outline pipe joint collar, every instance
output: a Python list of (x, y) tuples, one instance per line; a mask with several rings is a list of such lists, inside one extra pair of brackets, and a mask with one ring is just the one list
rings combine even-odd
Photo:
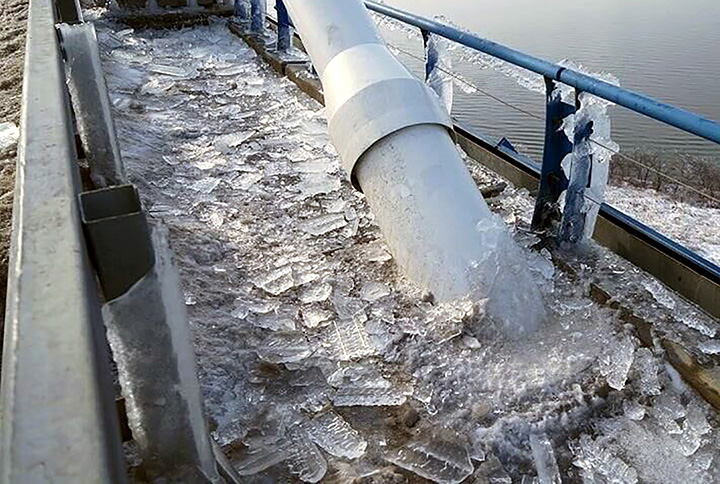
[(331, 60), (322, 74), (330, 136), (355, 187), (360, 189), (354, 174), (355, 164), (371, 146), (385, 137), (406, 127), (424, 124), (438, 124), (452, 131), (452, 120), (435, 94), (421, 81), (412, 76), (392, 55), (383, 44), (372, 43), (359, 45), (341, 52)]

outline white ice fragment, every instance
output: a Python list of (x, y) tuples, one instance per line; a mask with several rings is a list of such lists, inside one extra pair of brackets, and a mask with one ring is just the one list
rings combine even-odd
[(462, 338), (462, 343), (467, 347), (473, 349), (478, 349), (482, 347), (482, 346), (478, 339), (472, 336), (468, 335), (464, 335)]
[(437, 483), (457, 484), (463, 481), (473, 473), (474, 467), (471, 461), (467, 447), (461, 443), (444, 440), (437, 438), (432, 438), (428, 441), (416, 441), (408, 443), (405, 447), (390, 452), (386, 455), (386, 459), (397, 466)]
[(573, 465), (582, 469), (581, 474), (586, 483), (634, 484), (638, 482), (637, 471), (615, 455), (597, 441), (592, 440), (589, 436), (583, 435), (576, 446), (571, 447), (574, 455)]
[(0, 125), (0, 156), (5, 156), (14, 150), (19, 138), (19, 129), (14, 123), (8, 122), (2, 122)]
[(310, 437), (315, 443), (329, 453), (337, 457), (343, 457), (351, 459), (356, 459), (363, 455), (367, 447), (367, 443), (356, 430), (351, 427), (341, 416), (332, 411), (328, 411), (313, 418), (310, 422), (308, 426)]
[(295, 286), (292, 267), (289, 263), (278, 268), (275, 268), (255, 279), (254, 284), (258, 287), (273, 295), (279, 295), (285, 292)]
[(209, 178), (200, 179), (196, 181), (191, 185), (189, 187), (190, 189), (201, 193), (207, 194), (211, 193), (220, 183), (222, 181), (218, 178), (208, 177)]
[(327, 161), (317, 161), (298, 162), (293, 164), (292, 167), (296, 172), (306, 174), (324, 174), (328, 172), (331, 168), (331, 164)]
[(287, 459), (289, 455), (286, 449), (279, 446), (262, 446), (264, 447), (251, 448), (243, 457), (239, 462), (234, 465), (235, 470), (242, 476), (246, 476), (256, 474), (265, 470)]
[(683, 450), (685, 456), (693, 455), (702, 445), (702, 437), (710, 432), (711, 428), (708, 422), (704, 411), (698, 404), (693, 402), (687, 408), (685, 420), (683, 424), (681, 439), (681, 443)]
[(303, 230), (311, 235), (318, 236), (326, 234), (334, 230), (344, 227), (347, 223), (343, 214), (327, 214), (329, 215), (324, 215), (305, 221), (303, 226)]
[(680, 394), (684, 393), (687, 389), (687, 387), (683, 381), (682, 377), (679, 373), (671, 364), (666, 362), (664, 366), (667, 374), (670, 378), (672, 387), (675, 392)]
[(236, 76), (243, 73), (247, 70), (246, 66), (242, 64), (237, 65), (232, 65), (224, 68), (216, 69), (215, 73), (219, 76)]
[(635, 347), (633, 342), (630, 337), (625, 336), (618, 340), (611, 341), (607, 349), (600, 358), (600, 373), (606, 377), (609, 386), (617, 390), (623, 390), (627, 377), (633, 361)]
[(625, 416), (632, 420), (637, 421), (642, 420), (645, 416), (646, 411), (644, 406), (634, 400), (625, 399), (627, 400), (623, 400), (623, 408)]
[(338, 191), (341, 187), (340, 178), (323, 173), (311, 173), (309, 174), (304, 174), (301, 181), (292, 188), (299, 192), (298, 198), (302, 200), (321, 194), (328, 194)]
[(689, 314), (681, 313), (679, 317), (680, 322), (693, 329), (710, 338), (715, 337), (716, 333), (716, 329), (708, 326), (704, 321), (702, 321), (700, 316), (697, 312), (693, 311)]
[(346, 386), (338, 389), (332, 398), (333, 404), (338, 407), (359, 406), (398, 406), (404, 404), (407, 398), (402, 390), (395, 388), (363, 387), (352, 386)]
[(670, 434), (681, 434), (682, 432), (677, 420), (685, 416), (686, 411), (678, 397), (667, 393), (664, 393), (656, 398), (651, 408), (651, 414), (664, 429)]
[(332, 286), (327, 283), (317, 283), (315, 284), (306, 286), (302, 288), (298, 296), (301, 302), (306, 304), (326, 301), (330, 296), (332, 292)]
[(287, 363), (300, 361), (308, 357), (313, 352), (309, 343), (303, 334), (299, 332), (274, 332), (267, 337), (257, 348), (257, 352), (260, 357), (265, 360), (274, 363)]
[(233, 149), (238, 147), (253, 137), (257, 133), (254, 131), (240, 131), (238, 132), (230, 133), (217, 137), (215, 142), (219, 151), (223, 153), (228, 153), (233, 151)]
[(290, 470), (299, 477), (302, 481), (313, 483), (319, 482), (324, 476), (327, 471), (327, 463), (319, 450), (311, 440), (307, 432), (300, 425), (296, 425), (289, 428), (286, 433), (287, 442), (286, 447), (288, 450)]
[(364, 300), (370, 302), (374, 302), (392, 293), (385, 283), (377, 282), (365, 282), (361, 289), (360, 297)]
[(530, 437), (529, 441), (540, 484), (562, 484), (561, 476), (551, 443), (545, 434), (537, 435), (533, 433)]
[(344, 361), (361, 358), (375, 353), (375, 348), (370, 343), (364, 324), (367, 320), (367, 316), (363, 311), (348, 319), (342, 318), (333, 321), (326, 331), (326, 344), (335, 358)]
[(232, 183), (233, 186), (242, 190), (247, 190), (256, 183), (263, 178), (262, 174), (258, 172), (248, 172), (241, 175), (235, 179)]
[(321, 326), (325, 326), (329, 323), (333, 316), (333, 312), (314, 306), (310, 306), (302, 309), (302, 316), (304, 325), (309, 328), (315, 328)]
[(668, 290), (661, 283), (654, 279), (647, 278), (642, 282), (645, 288), (653, 297), (660, 304), (671, 310), (675, 308), (676, 304), (675, 300)]
[(380, 263), (388, 261), (392, 259), (392, 256), (389, 251), (385, 245), (382, 241), (377, 241), (363, 246), (361, 258), (362, 257), (369, 262), (380, 262)]
[(148, 70), (152, 72), (168, 76), (177, 78), (190, 79), (197, 75), (197, 71), (194, 71), (194, 69), (190, 69), (174, 66), (157, 64), (153, 64), (148, 66)]
[(699, 343), (698, 347), (703, 353), (713, 355), (720, 354), (720, 340), (707, 340)]
[(641, 393), (648, 396), (655, 395), (659, 395), (661, 391), (661, 386), (658, 377), (659, 366), (650, 349), (646, 348), (639, 348), (635, 354), (635, 362), (634, 366), (639, 377), (638, 385)]

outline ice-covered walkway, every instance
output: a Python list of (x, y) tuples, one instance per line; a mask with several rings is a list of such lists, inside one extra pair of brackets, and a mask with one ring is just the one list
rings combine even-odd
[[(322, 106), (307, 98), (291, 83), (275, 75), (218, 19), (209, 26), (167, 31), (135, 31), (99, 18), (97, 27), (123, 158), (132, 182), (137, 185), (151, 216), (169, 226), (194, 334), (206, 411), (216, 426), (214, 434), (247, 482), (319, 482), (422, 482), (419, 476), (438, 482), (557, 482), (561, 473), (564, 482), (719, 482), (718, 417), (711, 408), (683, 384), (658, 351), (642, 348), (614, 310), (598, 306), (586, 297), (587, 287), (552, 266), (547, 251), (529, 253), (552, 318), (529, 338), (515, 342), (498, 333), (483, 316), (482, 301), (439, 306), (399, 276), (363, 197), (349, 185), (327, 136)], [(513, 227), (522, 246), (529, 247), (537, 240), (520, 229), (527, 224), (533, 204), (525, 192), (509, 188), (490, 204)], [(497, 181), (496, 177), (471, 164), (474, 177), (481, 185)]]

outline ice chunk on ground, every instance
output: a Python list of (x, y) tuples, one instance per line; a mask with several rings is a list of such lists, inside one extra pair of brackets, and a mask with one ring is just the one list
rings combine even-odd
[(438, 483), (460, 483), (472, 474), (474, 470), (467, 447), (460, 443), (434, 437), (427, 440), (420, 440), (412, 442), (397, 450), (389, 452), (386, 456), (387, 460), (400, 467), (432, 481)]
[(323, 235), (343, 227), (347, 224), (344, 214), (329, 214), (308, 220), (304, 223), (303, 230), (308, 233), (315, 236)]
[(600, 373), (606, 377), (609, 386), (617, 390), (622, 390), (625, 386), (629, 371), (633, 362), (635, 347), (631, 337), (625, 336), (620, 339), (611, 341), (606, 351), (600, 358)]
[(362, 285), (361, 291), (361, 299), (370, 302), (374, 302), (392, 293), (385, 283), (377, 282), (367, 282)]
[(19, 129), (14, 123), (8, 122), (0, 123), (0, 156), (4, 156), (13, 151), (17, 144), (19, 137)]
[(308, 427), (310, 436), (313, 441), (327, 452), (337, 457), (343, 457), (353, 459), (357, 458), (363, 455), (367, 446), (367, 442), (339, 415), (332, 411), (328, 411), (317, 416), (312, 419)]
[(301, 302), (306, 304), (326, 301), (330, 296), (332, 292), (332, 286), (327, 283), (317, 283), (319, 284), (309, 285), (302, 288), (298, 296)]
[(623, 406), (624, 414), (631, 420), (638, 421), (643, 419), (647, 410), (641, 404), (634, 400), (623, 400)]
[(720, 354), (720, 340), (708, 340), (701, 342), (698, 346), (701, 351), (706, 354), (712, 354), (710, 355)]
[(209, 177), (208, 178), (200, 179), (193, 183), (189, 188), (192, 190), (205, 194), (209, 194), (220, 184), (221, 180), (217, 178)]
[(302, 316), (304, 325), (309, 328), (315, 328), (319, 326), (325, 326), (329, 324), (334, 315), (332, 312), (315, 306), (310, 306), (302, 309)]
[(398, 388), (370, 387), (348, 385), (338, 389), (332, 398), (333, 404), (338, 407), (361, 406), (398, 406), (404, 404), (407, 398), (403, 391)]
[(702, 437), (710, 432), (711, 428), (703, 410), (697, 403), (691, 403), (687, 409), (685, 420), (683, 424), (681, 439), (681, 443), (685, 456), (693, 455), (699, 449), (702, 444)]
[(341, 317), (333, 321), (331, 325), (326, 328), (326, 343), (332, 355), (340, 360), (349, 360), (371, 355), (374, 353), (374, 348), (369, 342), (367, 333), (364, 326), (368, 316), (363, 312), (358, 312), (352, 317), (346, 319)]
[(240, 131), (238, 132), (230, 133), (217, 137), (216, 140), (217, 149), (221, 152), (226, 153), (232, 152), (233, 149), (238, 147), (251, 138), (257, 133), (254, 131)]
[(645, 289), (652, 295), (655, 300), (670, 310), (675, 309), (676, 303), (673, 297), (665, 287), (661, 283), (654, 279), (650, 278), (643, 278)]
[(541, 435), (531, 434), (529, 441), (540, 484), (562, 484), (560, 473), (551, 443), (546, 435), (542, 434)]
[(306, 431), (301, 426), (297, 425), (289, 428), (287, 432), (288, 444), (287, 442), (290, 470), (295, 474), (303, 481), (312, 483), (319, 482), (324, 476), (327, 471), (327, 463), (319, 450), (311, 440)]
[(634, 367), (639, 379), (639, 386), (641, 393), (648, 396), (661, 394), (661, 386), (658, 377), (659, 366), (650, 349), (646, 348), (639, 348), (635, 354), (635, 362)]
[(611, 453), (608, 449), (604, 448), (602, 444), (586, 435), (582, 435), (577, 445), (571, 447), (575, 457), (573, 464), (582, 469), (581, 473), (584, 480), (587, 482), (626, 484), (634, 484), (638, 482), (637, 472), (625, 462)]
[(662, 394), (656, 398), (651, 409), (651, 414), (666, 431), (671, 434), (679, 434), (682, 432), (677, 420), (685, 416), (685, 409), (678, 397), (674, 395)]
[(287, 363), (300, 361), (311, 355), (312, 349), (307, 339), (303, 333), (299, 332), (276, 332), (269, 335), (257, 348), (257, 352), (260, 357), (265, 360), (274, 363)]
[(295, 279), (294, 281), (292, 266), (289, 264), (271, 270), (255, 279), (254, 283), (258, 287), (273, 295), (280, 295), (295, 286)]

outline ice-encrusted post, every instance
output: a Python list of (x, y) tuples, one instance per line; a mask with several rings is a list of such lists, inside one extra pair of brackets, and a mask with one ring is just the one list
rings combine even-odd
[(546, 95), (546, 116), (544, 145), (540, 184), (536, 199), (534, 212), (531, 226), (533, 231), (543, 231), (549, 229), (553, 221), (559, 219), (560, 215), (558, 201), (562, 193), (568, 187), (568, 181), (561, 164), (567, 155), (572, 152), (573, 145), (563, 129), (563, 123), (566, 118), (575, 112), (575, 105), (563, 102), (562, 97), (561, 86), (552, 79), (545, 77)]
[(248, 21), (250, 17), (247, 2), (247, 0), (235, 0), (234, 5), (234, 15), (236, 19), (243, 23)]
[(280, 52), (285, 52), (289, 50), (291, 46), (292, 33), (291, 32), (290, 18), (283, 0), (276, 0), (276, 4), (278, 27), (277, 50)]
[(451, 113), (453, 101), (453, 85), (452, 78), (444, 71), (449, 71), (451, 67), (450, 58), (446, 51), (445, 40), (424, 30), (421, 30), (425, 48), (425, 80), (428, 86), (437, 94), (448, 113)]
[(95, 29), (91, 22), (77, 25), (60, 24), (59, 28), (66, 59), (65, 64), (68, 88), (70, 92), (79, 132), (88, 161), (92, 180), (97, 187), (104, 187), (123, 184), (127, 180), (116, 138), (107, 89), (99, 54)]
[(199, 384), (196, 375), (196, 365), (178, 273), (171, 261), (165, 230), (156, 228), (153, 234), (156, 264), (152, 269), (123, 295), (107, 303), (103, 309), (108, 338), (117, 365), (122, 392), (125, 398), (129, 425), (142, 454), (144, 467), (151, 479), (164, 478), (179, 482), (219, 482), (213, 451), (203, 413)]
[(569, 166), (565, 167), (569, 180), (564, 209), (558, 239), (562, 245), (575, 245), (592, 237), (600, 207), (604, 200), (604, 194), (608, 179), (610, 158), (617, 146), (610, 138), (610, 121), (607, 111), (608, 103), (585, 93), (576, 93), (576, 112), (571, 123), (566, 123), (566, 132), (572, 132), (573, 140), (573, 151), (565, 160), (569, 159)]
[(266, 0), (250, 0), (251, 6), (251, 20), (250, 29), (252, 33), (260, 36), (264, 36), (266, 13), (267, 15), (267, 5)]

